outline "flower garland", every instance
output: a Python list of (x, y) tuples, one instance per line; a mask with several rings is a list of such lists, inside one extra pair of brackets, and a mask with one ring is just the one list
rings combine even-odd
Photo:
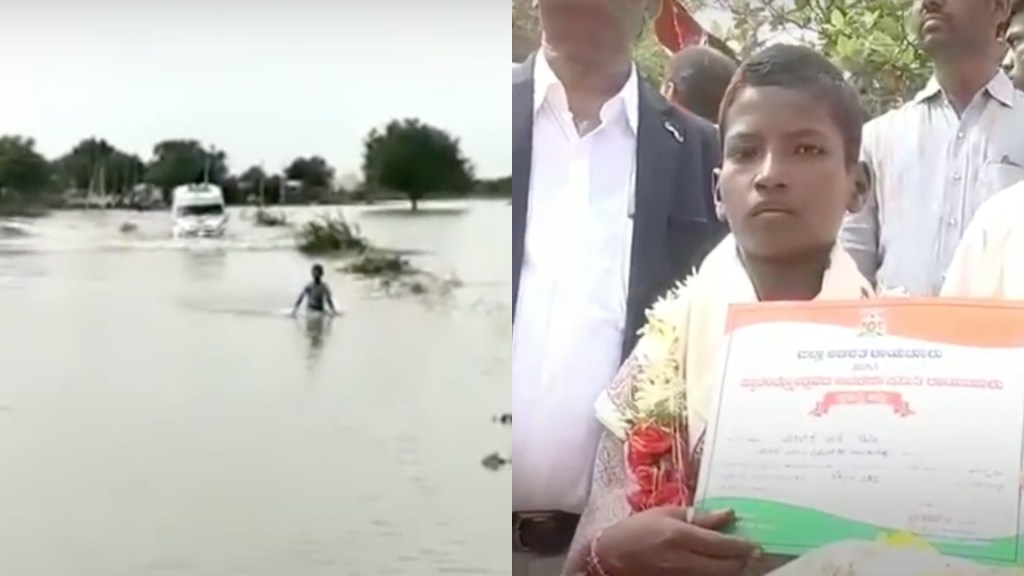
[(628, 483), (627, 500), (633, 511), (638, 512), (656, 507), (689, 505), (692, 500), (695, 478), (690, 461), (687, 423), (685, 416), (686, 402), (683, 369), (689, 310), (689, 281), (679, 284), (651, 307), (646, 316), (647, 322), (641, 333), (642, 348), (638, 350), (630, 380), (631, 389), (625, 412), (627, 431), (625, 450)]
[[(684, 506), (692, 504), (697, 473), (689, 436), (685, 388), (684, 361), (687, 344), (690, 308), (696, 277), (692, 275), (686, 281), (679, 284), (650, 308), (646, 315), (647, 322), (641, 333), (642, 338), (628, 373), (629, 394), (623, 412), (626, 433), (625, 454), (627, 473), (627, 500), (634, 513), (661, 506)], [(883, 297), (899, 297), (908, 295), (903, 289), (880, 290)]]

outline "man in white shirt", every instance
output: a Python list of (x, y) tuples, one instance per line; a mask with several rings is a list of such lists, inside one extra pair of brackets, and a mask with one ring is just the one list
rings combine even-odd
[(920, 44), (935, 62), (935, 78), (907, 104), (869, 122), (864, 128), (862, 156), (871, 168), (874, 184), (865, 209), (848, 218), (841, 237), (845, 247), (857, 261), (862, 273), (881, 287), (905, 289), (913, 295), (937, 295), (957, 245), (978, 207), (992, 194), (1024, 178), (1024, 94), (1015, 90), (1011, 80), (1000, 70), (992, 55), (996, 52), (997, 34), (1009, 15), (1007, 0), (917, 0), (913, 8)]
[(623, 357), (633, 348), (646, 308), (675, 282), (683, 279), (725, 232), (714, 213), (712, 173), (721, 155), (714, 126), (674, 108), (638, 76), (630, 55), (631, 45), (644, 23), (646, 0), (539, 0), (544, 42), (541, 50), (513, 73), (513, 414), (513, 576), (557, 576), (588, 494), (600, 428), (592, 410), (598, 394), (610, 384)]

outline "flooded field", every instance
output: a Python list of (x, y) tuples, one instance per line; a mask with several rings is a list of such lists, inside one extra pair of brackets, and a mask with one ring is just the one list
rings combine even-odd
[[(42, 220), (0, 227), (0, 567), (11, 576), (269, 576), (498, 575), (510, 572), (506, 526), (510, 475), (485, 471), (478, 462), (485, 453), (507, 446), (509, 433), (489, 420), (509, 407), (511, 212), (506, 204), (481, 202), (418, 217), (386, 208), (345, 209), (376, 245), (416, 250), (414, 264), (439, 275), (455, 274), (464, 284), (444, 298), (385, 298), (369, 284), (328, 268), (327, 278), (345, 315), (322, 325), (284, 315), (307, 278), (311, 261), (298, 254), (287, 229), (254, 228), (242, 212), (233, 212), (228, 240), (187, 244), (168, 240), (170, 222), (167, 213), (59, 213)], [(324, 210), (289, 210), (293, 222), (313, 217)], [(128, 219), (139, 225), (136, 233), (123, 235), (118, 229)]]

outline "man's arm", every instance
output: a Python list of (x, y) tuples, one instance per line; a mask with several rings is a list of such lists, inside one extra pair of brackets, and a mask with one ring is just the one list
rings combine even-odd
[(874, 285), (877, 284), (876, 274), (882, 263), (879, 247), (879, 192), (880, 186), (879, 177), (881, 173), (878, 166), (877, 131), (877, 120), (867, 124), (864, 129), (861, 156), (861, 161), (866, 165), (870, 180), (864, 206), (858, 213), (847, 214), (840, 232), (840, 241), (844, 248), (851, 256), (866, 279)]
[(308, 287), (304, 287), (300, 293), (293, 307), (292, 314), (296, 314), (299, 308), (306, 297), (308, 291)]
[(333, 301), (332, 293), (329, 287), (325, 283), (324, 290), (325, 302), (332, 315), (336, 315), (337, 311), (335, 305)]

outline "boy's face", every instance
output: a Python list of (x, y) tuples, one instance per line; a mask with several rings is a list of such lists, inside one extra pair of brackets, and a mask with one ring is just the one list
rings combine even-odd
[(866, 173), (859, 167), (847, 167), (843, 137), (826, 106), (801, 91), (775, 87), (743, 88), (728, 110), (724, 143), (724, 158), (719, 180), (718, 211), (727, 218), (738, 244), (745, 254), (761, 258), (784, 259), (830, 249), (835, 243), (845, 212), (859, 210), (867, 186)]

